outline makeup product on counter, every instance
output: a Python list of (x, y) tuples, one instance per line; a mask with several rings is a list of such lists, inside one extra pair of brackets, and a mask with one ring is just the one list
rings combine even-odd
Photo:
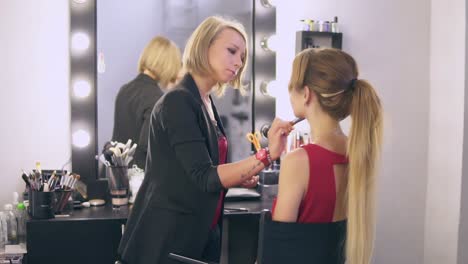
[(304, 23), (303, 28), (304, 31), (315, 31), (315, 25), (314, 20), (308, 19), (301, 19), (303, 20), (299, 20)]
[(42, 170), (40, 162), (36, 162), (35, 169), (28, 173), (22, 169), (21, 179), (25, 182), (26, 186), (28, 201), (29, 205), (28, 210), (29, 215), (34, 219), (43, 219), (54, 218), (54, 215), (70, 215), (73, 210), (73, 202), (72, 195), (75, 190), (75, 186), (79, 181), (80, 175), (74, 173), (70, 173), (64, 170)]
[(107, 167), (113, 166), (118, 167), (128, 167), (129, 163), (133, 160), (133, 156), (137, 148), (137, 144), (135, 143), (132, 144), (132, 140), (128, 138), (128, 141), (124, 144), (120, 142), (114, 141), (107, 142), (104, 147), (102, 154), (96, 158)]
[(264, 199), (271, 199), (277, 196), (278, 192), (279, 172), (279, 164), (276, 162), (274, 162), (273, 165), (268, 168), (264, 169), (260, 172), (259, 173), (259, 179), (258, 183), (256, 187), (257, 192), (261, 194), (261, 198)]
[(299, 131), (294, 131), (291, 135), (291, 144), (289, 150), (290, 151), (292, 151), (300, 147), (305, 144), (303, 133), (302, 133)]
[(91, 206), (101, 206), (105, 204), (105, 200), (101, 199), (92, 199), (88, 201)]
[(35, 189), (35, 188), (34, 184), (31, 184), (31, 183), (26, 172), (25, 173), (23, 169), (22, 178), (28, 188)]
[(340, 32), (339, 31), (338, 24), (338, 18), (336, 15), (334, 18), (334, 21), (331, 22), (331, 32), (336, 33)]

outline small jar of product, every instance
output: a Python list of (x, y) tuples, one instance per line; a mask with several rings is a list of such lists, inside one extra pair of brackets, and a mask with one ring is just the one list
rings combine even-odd
[(318, 21), (318, 31), (320, 32), (324, 32), (324, 23), (325, 25), (324, 21)]
[(334, 21), (331, 22), (331, 32), (336, 33), (340, 32), (339, 31), (338, 26), (338, 19), (336, 15), (334, 18)]

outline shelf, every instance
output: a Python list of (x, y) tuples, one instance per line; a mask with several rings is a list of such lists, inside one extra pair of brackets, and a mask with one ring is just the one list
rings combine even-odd
[(309, 48), (316, 48), (329, 47), (338, 49), (342, 49), (342, 33), (327, 32), (309, 31), (297, 31), (296, 34), (296, 54), (303, 50)]

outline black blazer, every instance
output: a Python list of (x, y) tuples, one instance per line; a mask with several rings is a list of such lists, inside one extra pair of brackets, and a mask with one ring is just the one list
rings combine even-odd
[(137, 147), (134, 156), (133, 164), (137, 164), (140, 168), (145, 169), (146, 158), (147, 154), (148, 135), (151, 112), (155, 104), (162, 96), (163, 92), (156, 81), (147, 75), (140, 73), (135, 79), (126, 84), (120, 89), (116, 99), (114, 115), (114, 124), (112, 140), (121, 142), (125, 144), (129, 138), (135, 143), (137, 143)]
[[(152, 112), (150, 124), (148, 155), (144, 180), (139, 191), (119, 247), (119, 253), (124, 261), (131, 264), (144, 263), (169, 263), (167, 257), (170, 252), (199, 259), (207, 241), (222, 186), (217, 171), (217, 166), (219, 162), (218, 145), (216, 130), (202, 101), (197, 87), (191, 75), (187, 74), (177, 87), (164, 95), (156, 104)], [(221, 121), (213, 104), (216, 121), (222, 133), (225, 134)]]

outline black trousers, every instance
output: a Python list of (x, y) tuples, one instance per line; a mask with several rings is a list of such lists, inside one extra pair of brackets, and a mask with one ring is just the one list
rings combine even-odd
[(203, 261), (210, 262), (215, 262), (219, 263), (221, 252), (221, 240), (220, 229), (219, 225), (215, 225), (217, 226), (211, 230), (209, 236), (208, 240), (203, 253), (202, 256)]
[[(219, 263), (220, 259), (221, 251), (221, 238), (219, 225), (215, 225), (217, 226), (211, 230), (204, 250), (202, 255), (202, 259), (201, 260), (206, 262), (213, 263), (211, 262)], [(114, 263), (117, 264), (130, 264), (122, 260), (119, 260)]]

